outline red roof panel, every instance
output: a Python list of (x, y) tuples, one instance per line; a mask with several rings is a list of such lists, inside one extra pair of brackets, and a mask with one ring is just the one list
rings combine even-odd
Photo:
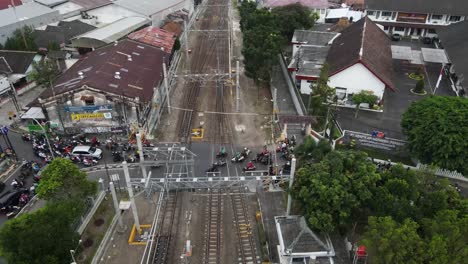
[(6, 9), (10, 6), (8, 5), (12, 5), (11, 3), (12, 1), (15, 6), (23, 5), (22, 4), (21, 0), (12, 0), (14, 1), (8, 0), (0, 0), (0, 10)]
[(165, 30), (157, 27), (150, 26), (130, 34), (127, 38), (144, 43), (155, 47), (160, 48), (165, 52), (171, 54), (175, 41), (176, 37), (174, 33)]

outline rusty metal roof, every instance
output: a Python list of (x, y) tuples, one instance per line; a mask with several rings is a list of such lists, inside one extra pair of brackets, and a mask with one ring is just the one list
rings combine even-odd
[(174, 33), (168, 31), (157, 27), (150, 26), (137, 31), (132, 33), (127, 37), (130, 39), (150, 45), (159, 48), (167, 53), (171, 53), (175, 42), (176, 37)]

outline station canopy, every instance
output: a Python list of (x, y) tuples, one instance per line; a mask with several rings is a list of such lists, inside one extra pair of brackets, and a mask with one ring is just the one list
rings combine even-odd
[(412, 64), (423, 64), (424, 62), (433, 63), (441, 63), (445, 64), (449, 62), (445, 50), (441, 49), (425, 48), (421, 48), (421, 50), (412, 50), (411, 47), (405, 46), (401, 46), (393, 45), (391, 46), (392, 56), (393, 59), (402, 60), (410, 60)]

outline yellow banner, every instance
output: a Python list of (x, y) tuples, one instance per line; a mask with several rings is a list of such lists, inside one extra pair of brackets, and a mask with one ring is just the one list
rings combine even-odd
[(104, 117), (104, 113), (87, 113), (85, 114), (71, 114), (71, 117), (72, 121), (78, 121), (82, 119), (103, 119)]

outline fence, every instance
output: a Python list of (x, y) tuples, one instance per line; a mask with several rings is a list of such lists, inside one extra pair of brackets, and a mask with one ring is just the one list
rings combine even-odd
[(101, 191), (98, 195), (96, 199), (93, 199), (92, 204), (92, 206), (88, 207), (88, 213), (84, 217), (82, 216), (79, 221), (77, 231), (81, 236), (82, 234), (94, 215), (97, 210), (104, 199), (106, 194), (106, 191)]
[[(434, 167), (427, 165), (419, 163), (418, 163), (416, 167), (403, 164), (402, 165), (403, 167), (408, 168), (412, 170), (427, 170), (432, 171), (435, 175), (439, 177), (443, 177), (447, 178), (461, 181), (468, 182), (468, 178), (464, 177), (464, 175), (458, 172), (440, 168)], [(383, 163), (381, 164), (389, 163), (393, 165), (395, 165), (398, 163), (377, 159), (373, 159), (372, 157), (373, 162), (378, 163)]]
[(299, 115), (303, 115), (307, 112), (304, 104), (301, 98), (301, 96), (295, 85), (295, 84), (290, 75), (288, 72), (286, 62), (282, 54), (279, 54), (279, 60), (282, 71), (288, 85), (289, 91), (291, 95), (292, 100), (297, 112)]

